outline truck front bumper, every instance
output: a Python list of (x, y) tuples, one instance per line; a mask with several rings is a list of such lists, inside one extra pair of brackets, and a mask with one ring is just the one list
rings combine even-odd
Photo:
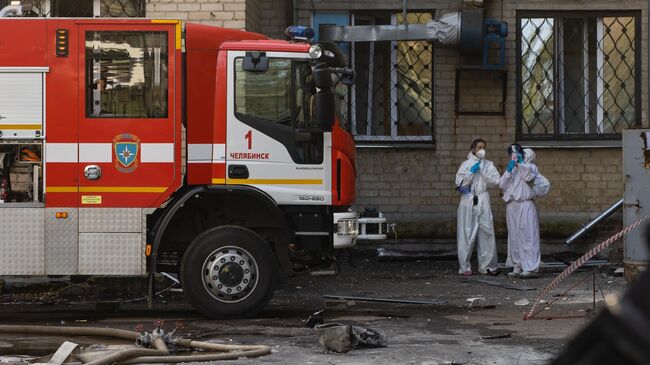
[(333, 245), (335, 249), (353, 247), (359, 239), (366, 240), (382, 240), (387, 238), (387, 234), (392, 230), (392, 225), (387, 224), (387, 220), (380, 212), (378, 217), (360, 217), (359, 213), (355, 212), (344, 212), (340, 213), (334, 213), (334, 240)]

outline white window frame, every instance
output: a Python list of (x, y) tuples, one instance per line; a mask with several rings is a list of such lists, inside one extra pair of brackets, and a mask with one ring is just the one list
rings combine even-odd
[[(598, 97), (598, 107), (596, 107), (596, 129), (595, 134), (600, 134), (604, 133), (604, 117), (602, 105), (603, 105), (604, 85), (604, 77), (603, 73), (604, 59), (604, 26), (603, 17), (596, 17), (596, 39), (598, 39), (596, 50), (596, 94)], [(592, 66), (589, 61), (588, 49), (583, 46), (583, 87), (585, 91), (584, 99), (584, 133), (577, 134), (592, 134), (590, 126), (589, 110), (591, 106), (590, 101), (590, 81), (589, 76)], [(558, 79), (560, 95), (564, 96), (565, 92), (564, 63), (564, 22), (562, 21), (557, 24), (558, 30), (557, 36), (558, 50)], [(564, 106), (564, 97), (558, 98), (560, 135), (570, 135), (574, 133), (566, 133), (566, 120), (565, 116), (566, 110)], [(587, 45), (589, 41), (588, 26), (588, 22), (583, 22), (583, 44)]]
[[(374, 93), (373, 92), (374, 82), (373, 78), (374, 74), (373, 66), (375, 62), (369, 62), (368, 71), (368, 107), (366, 125), (366, 135), (360, 135), (356, 134), (356, 90), (357, 84), (353, 85), (351, 89), (351, 105), (355, 106), (351, 111), (351, 130), (355, 140), (361, 142), (422, 142), (429, 143), (433, 141), (433, 113), (429, 128), (431, 133), (427, 135), (398, 136), (398, 128), (399, 114), (397, 108), (393, 107), (397, 102), (397, 88), (394, 86), (397, 82), (397, 70), (393, 67), (397, 62), (397, 58), (396, 41), (391, 41), (391, 50), (390, 94), (391, 104), (390, 121), (391, 125), (390, 128), (391, 134), (387, 136), (371, 135), (372, 129), (372, 110)], [(352, 68), (356, 70), (355, 42), (351, 42), (351, 60)], [(374, 47), (375, 43), (371, 41), (368, 56), (370, 60), (374, 60)], [(391, 25), (397, 25), (397, 18), (396, 14), (391, 14)], [(352, 12), (351, 19), (351, 24), (356, 25), (357, 16)], [(369, 19), (374, 25), (374, 17), (370, 18), (363, 16), (359, 18)], [(433, 59), (433, 48), (432, 51), (432, 62), (436, 62)], [(432, 92), (436, 92), (432, 84)], [(432, 78), (436, 77), (432, 71)], [(435, 106), (431, 104), (432, 111)]]

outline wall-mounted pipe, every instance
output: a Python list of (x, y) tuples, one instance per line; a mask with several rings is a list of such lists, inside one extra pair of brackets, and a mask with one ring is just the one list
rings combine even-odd
[(21, 5), (9, 5), (0, 9), (0, 18), (5, 17), (19, 17), (23, 15), (23, 6)]
[(576, 240), (585, 234), (590, 231), (598, 224), (610, 216), (619, 209), (623, 207), (624, 201), (625, 200), (621, 199), (608, 208), (596, 217), (581, 228), (565, 241), (565, 245), (570, 245)]
[(425, 24), (406, 24), (359, 26), (351, 26), (321, 25), (319, 37), (323, 41), (346, 42), (404, 41), (425, 40), (447, 46), (459, 46), (462, 55), (480, 55), (482, 51), (483, 33), (483, 10), (464, 10), (463, 11), (447, 13)]

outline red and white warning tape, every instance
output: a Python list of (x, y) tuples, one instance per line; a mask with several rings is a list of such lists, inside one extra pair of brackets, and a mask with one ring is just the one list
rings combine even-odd
[(534, 315), (536, 306), (538, 305), (541, 299), (553, 289), (563, 280), (597, 254), (628, 233), (636, 228), (645, 221), (650, 218), (650, 214), (649, 214), (635, 222), (609, 238), (595, 246), (581, 257), (576, 260), (546, 286), (538, 296), (529, 312), (524, 316), (524, 320), (532, 318)]

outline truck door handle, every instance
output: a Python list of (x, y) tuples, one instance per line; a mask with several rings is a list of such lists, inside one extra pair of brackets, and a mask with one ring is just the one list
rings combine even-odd
[(95, 165), (87, 165), (84, 169), (84, 175), (87, 180), (97, 180), (102, 177), (100, 176), (102, 175), (100, 166)]
[(230, 178), (241, 179), (245, 179), (249, 178), (249, 172), (247, 166), (243, 165), (232, 165), (228, 166), (228, 177)]

